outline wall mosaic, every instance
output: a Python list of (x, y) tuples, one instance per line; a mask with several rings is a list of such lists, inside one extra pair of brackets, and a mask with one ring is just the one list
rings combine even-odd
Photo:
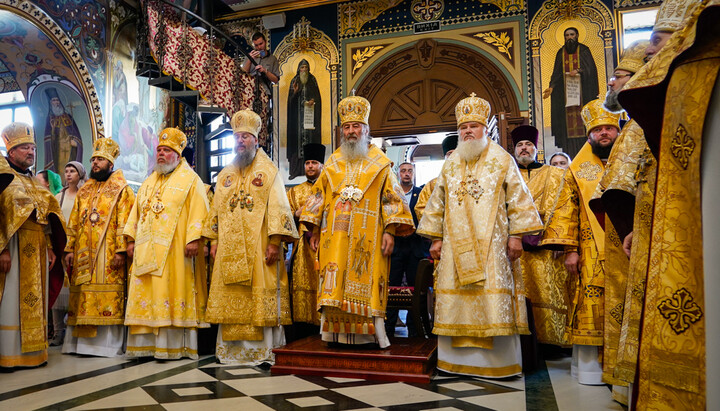
[(0, 21), (0, 59), (4, 62), (28, 100), (31, 100), (32, 89), (38, 89), (43, 82), (64, 82), (72, 86), (85, 106), (89, 120), (87, 134), (91, 140), (104, 136), (103, 114), (99, 95), (89, 66), (85, 61), (81, 52), (59, 24), (32, 1), (0, 0), (0, 13), (4, 14)]
[[(93, 0), (37, 0), (37, 6), (46, 11), (65, 32), (78, 46), (80, 52), (96, 85), (96, 90), (100, 101), (104, 101), (105, 89), (106, 55), (106, 40), (107, 12), (108, 8), (106, 3)], [(110, 7), (114, 8), (114, 1), (110, 0)]]
[(0, 60), (0, 93), (19, 91), (20, 87), (15, 80), (14, 74), (10, 71), (2, 60)]

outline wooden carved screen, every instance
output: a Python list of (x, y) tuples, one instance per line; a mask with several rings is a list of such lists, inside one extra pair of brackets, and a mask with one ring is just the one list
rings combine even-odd
[(520, 117), (518, 102), (506, 77), (489, 59), (470, 49), (459, 45), (439, 42), (429, 39), (424, 39), (386, 57), (369, 72), (356, 88), (357, 94), (366, 98), (371, 102), (372, 108), (369, 121), (373, 137), (383, 137), (453, 131), (456, 127), (454, 108), (458, 101), (474, 92), (491, 103), (492, 113), (505, 112), (511, 117)]

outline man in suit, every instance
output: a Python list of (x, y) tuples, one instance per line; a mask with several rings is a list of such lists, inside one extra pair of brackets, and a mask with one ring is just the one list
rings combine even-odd
[[(407, 237), (396, 237), (395, 246), (391, 258), (391, 265), (389, 277), (389, 286), (402, 286), (404, 277), (408, 286), (413, 287), (415, 283), (415, 278), (419, 261), (429, 255), (429, 242), (418, 235), (413, 234)], [(405, 199), (410, 208), (415, 226), (419, 225), (418, 220), (414, 209), (422, 188), (414, 185), (415, 166), (411, 163), (405, 162), (399, 165), (398, 172), (401, 187), (405, 195)], [(398, 309), (387, 309), (387, 320), (385, 325), (388, 336), (394, 335), (398, 314)], [(408, 315), (407, 322), (408, 336), (416, 335), (416, 326)]]

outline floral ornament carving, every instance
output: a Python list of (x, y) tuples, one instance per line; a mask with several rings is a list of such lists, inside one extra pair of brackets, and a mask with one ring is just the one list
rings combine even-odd
[(478, 33), (473, 36), (480, 38), (487, 43), (497, 48), (498, 52), (505, 54), (512, 61), (512, 56), (510, 52), (513, 46), (513, 42), (508, 33), (504, 31), (499, 33), (499, 34), (493, 31), (491, 32)]
[(382, 46), (368, 46), (361, 50), (360, 49), (356, 49), (352, 56), (352, 59), (354, 63), (352, 71), (352, 75), (354, 76), (358, 69), (362, 67), (366, 61), (372, 57), (379, 51), (386, 47), (381, 45)]
[(678, 335), (684, 332), (693, 324), (702, 318), (703, 313), (700, 307), (694, 300), (690, 292), (683, 287), (675, 291), (671, 297), (663, 300), (659, 303), (657, 307), (663, 317), (667, 319), (673, 331)]
[(557, 0), (557, 8), (558, 14), (566, 19), (571, 19), (576, 18), (582, 14), (582, 0)]
[(524, 9), (524, 0), (482, 0), (482, 3), (492, 4), (498, 7), (502, 12), (513, 11), (520, 11)]
[(677, 129), (671, 141), (671, 152), (673, 156), (678, 162), (683, 169), (687, 169), (691, 155), (692, 155), (695, 149), (696, 145), (694, 141), (682, 124), (680, 124)]
[(404, 0), (370, 0), (362, 2), (345, 4), (338, 7), (338, 18), (340, 25), (339, 35), (348, 35), (358, 33), (364, 24), (377, 18), (383, 12), (399, 4)]

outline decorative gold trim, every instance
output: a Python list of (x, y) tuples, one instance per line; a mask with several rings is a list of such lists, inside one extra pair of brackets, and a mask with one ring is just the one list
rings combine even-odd
[(280, 4), (265, 6), (234, 12), (217, 18), (216, 21), (223, 21), (260, 16), (267, 14), (277, 13), (287, 11), (307, 8), (330, 4), (340, 3), (347, 0), (295, 0)]
[(386, 47), (383, 45), (379, 46), (372, 46), (366, 47), (361, 51), (360, 49), (356, 49), (352, 56), (352, 60), (355, 62), (353, 66), (352, 73), (353, 77), (355, 75), (357, 70), (362, 67), (365, 62), (372, 57), (379, 51)]
[(500, 53), (506, 54), (511, 61), (512, 57), (510, 50), (513, 45), (513, 41), (508, 35), (508, 33), (503, 31), (498, 35), (496, 32), (493, 31), (489, 32), (483, 32), (475, 34), (474, 37), (480, 38), (489, 44), (497, 48)]
[(438, 359), (437, 368), (447, 372), (482, 376), (487, 377), (506, 377), (522, 373), (522, 368), (520, 364), (515, 364), (508, 366), (494, 368), (452, 364)]
[(513, 11), (522, 11), (525, 7), (524, 0), (481, 0), (482, 3), (492, 4), (498, 7), (502, 12)]

